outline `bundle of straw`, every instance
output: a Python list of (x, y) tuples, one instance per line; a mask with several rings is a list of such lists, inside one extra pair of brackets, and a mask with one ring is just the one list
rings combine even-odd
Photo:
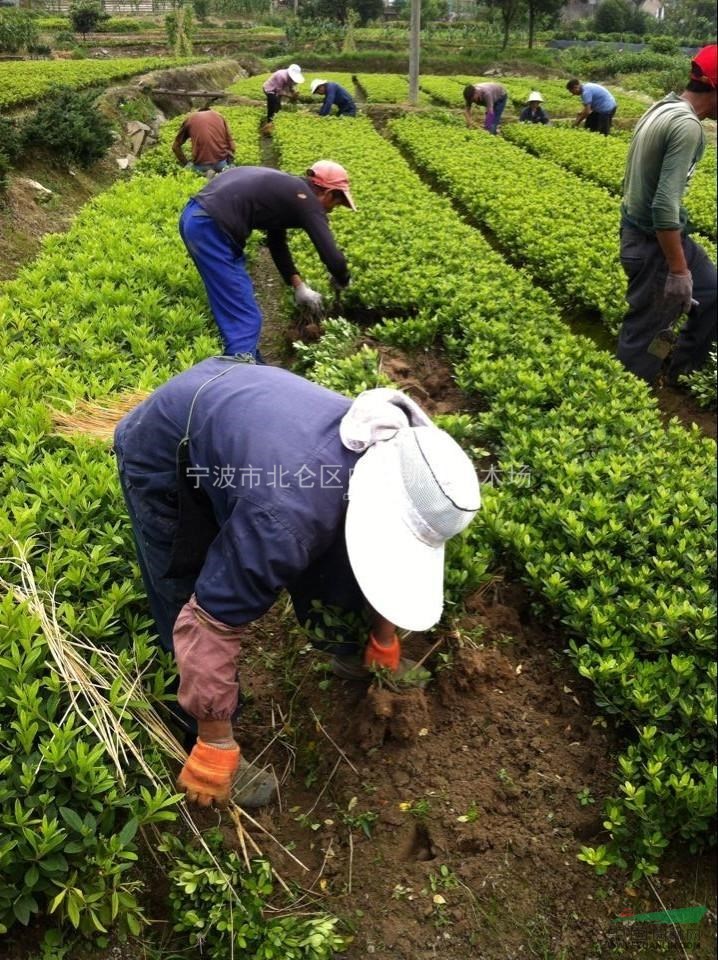
[(150, 391), (133, 391), (120, 394), (116, 399), (110, 399), (103, 404), (91, 401), (79, 401), (70, 412), (52, 410), (51, 415), (55, 432), (62, 435), (82, 435), (102, 441), (111, 441), (116, 426), (120, 419), (150, 395)]
[[(174, 778), (166, 763), (158, 769), (147, 762), (140, 742), (129, 735), (123, 723), (128, 718), (145, 730), (151, 742), (165, 758), (183, 764), (187, 754), (156, 710), (142, 686), (142, 671), (128, 672), (117, 654), (72, 635), (58, 621), (54, 596), (38, 588), (25, 548), (16, 543), (18, 558), (1, 558), (0, 562), (18, 570), (20, 583), (11, 584), (0, 577), (0, 586), (28, 609), (38, 621), (50, 654), (49, 667), (58, 673), (70, 698), (65, 716), (73, 711), (81, 722), (103, 745), (121, 783), (126, 784), (126, 770), (129, 764), (136, 764), (155, 788), (162, 787), (171, 794), (175, 792)], [(249, 852), (271, 863), (254, 839), (243, 827), (244, 819), (279, 846), (281, 850), (307, 872), (307, 867), (243, 809), (232, 803), (229, 812), (235, 826), (246, 867), (251, 870)], [(205, 841), (186, 803), (180, 799), (178, 808), (185, 823), (212, 858), (215, 866), (225, 878), (233, 900), (244, 911), (239, 895)], [(272, 867), (273, 874), (286, 893), (292, 895), (286, 883)], [(113, 690), (114, 704), (108, 701), (109, 689), (118, 679), (122, 682)]]

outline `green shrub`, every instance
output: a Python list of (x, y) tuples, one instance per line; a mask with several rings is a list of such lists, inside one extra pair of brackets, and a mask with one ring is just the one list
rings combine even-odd
[(16, 161), (21, 151), (22, 145), (21, 135), (17, 124), (14, 120), (0, 116), (0, 148), (7, 159), (11, 163)]
[(74, 31), (82, 34), (84, 39), (88, 33), (95, 32), (102, 16), (102, 9), (99, 3), (94, 0), (74, 0), (69, 9), (70, 20)]
[(699, 405), (705, 409), (715, 410), (718, 405), (718, 355), (715, 349), (710, 354), (708, 362), (700, 369), (689, 375), (680, 378), (682, 384), (687, 387)]
[(62, 30), (55, 36), (55, 45), (59, 48), (63, 48), (72, 47), (75, 43), (75, 36), (73, 32), (69, 30)]
[(0, 197), (6, 192), (8, 184), (8, 174), (11, 166), (10, 161), (6, 153), (0, 148)]
[[(122, 18), (110, 18), (101, 24), (103, 32), (124, 34), (135, 33), (139, 33), (145, 30), (145, 25), (141, 21)], [(150, 25), (151, 30), (155, 25)]]
[(679, 45), (677, 39), (671, 36), (653, 36), (648, 38), (648, 44), (651, 49), (657, 53), (666, 54), (679, 54)]
[(165, 18), (165, 28), (168, 47), (175, 56), (184, 56), (192, 53), (193, 9), (189, 4), (181, 3), (177, 8), (169, 12)]
[(0, 10), (0, 52), (9, 53), (16, 53), (38, 42), (38, 31), (33, 18), (24, 12), (13, 10)]
[(628, 27), (632, 12), (630, 4), (625, 0), (602, 0), (596, 11), (595, 20), (595, 27), (597, 31), (603, 33), (620, 32)]
[(38, 109), (36, 113), (23, 127), (23, 140), (26, 146), (45, 147), (56, 157), (66, 162), (74, 162), (86, 168), (103, 157), (113, 141), (110, 122), (96, 109), (93, 92), (77, 92), (63, 88), (47, 99)]
[[(190, 946), (200, 948), (201, 954), (209, 960), (225, 960), (232, 955), (254, 960), (330, 960), (344, 943), (335, 930), (337, 919), (327, 916), (288, 915), (283, 917), (264, 918), (265, 903), (274, 890), (270, 864), (264, 860), (255, 860), (249, 874), (236, 851), (225, 852), (218, 830), (205, 834), (205, 838), (215, 855), (204, 849), (188, 849), (172, 835), (164, 835), (160, 850), (173, 856), (174, 865), (169, 872), (171, 906), (174, 920), (173, 929), (186, 937)], [(232, 889), (239, 893), (239, 903), (233, 899)], [(217, 868), (217, 857), (221, 863), (224, 874)]]
[(210, 12), (210, 0), (192, 0), (192, 4), (195, 15), (198, 21), (203, 22), (207, 20)]

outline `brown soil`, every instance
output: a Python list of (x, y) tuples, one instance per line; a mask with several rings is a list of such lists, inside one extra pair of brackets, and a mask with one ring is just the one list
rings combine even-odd
[(717, 413), (701, 409), (688, 393), (664, 385), (656, 388), (656, 393), (662, 418), (667, 423), (674, 417), (686, 426), (697, 425), (704, 435), (716, 440), (718, 431)]
[[(109, 156), (88, 171), (72, 168), (72, 172), (37, 157), (13, 172), (8, 191), (0, 205), (0, 280), (7, 280), (14, 276), (23, 265), (38, 254), (42, 238), (45, 234), (64, 231), (68, 228), (79, 208), (96, 194), (108, 188), (121, 173), (114, 159), (128, 151), (114, 147)], [(35, 180), (54, 192), (48, 203), (38, 203), (31, 188), (21, 182), (23, 178)]]
[[(263, 813), (262, 822), (310, 868), (306, 874), (282, 853), (272, 857), (277, 871), (311, 889), (322, 907), (341, 916), (354, 936), (346, 960), (375, 957), (379, 960), (508, 960), (521, 957), (561, 958), (628, 957), (625, 942), (610, 940), (611, 920), (621, 912), (661, 909), (649, 887), (633, 889), (619, 872), (600, 879), (575, 858), (581, 846), (604, 842), (601, 802), (616, 789), (613, 734), (594, 715), (590, 688), (580, 681), (562, 654), (562, 639), (531, 619), (528, 599), (520, 587), (497, 585), (495, 601), (477, 594), (457, 631), (409, 638), (404, 645), (406, 655), (419, 659), (441, 635), (443, 643), (428, 660), (435, 678), (426, 689), (400, 693), (325, 677), (322, 655), (288, 653), (285, 624), (267, 622), (247, 641), (244, 690), (251, 703), (245, 715), (244, 746), (250, 756), (262, 749), (278, 715), (285, 725), (271, 752), (278, 771), (284, 771), (280, 806)], [(664, 863), (654, 886), (668, 907), (715, 903), (714, 856), (690, 859), (677, 855)], [(689, 956), (707, 959), (715, 928), (714, 912), (704, 924), (702, 949)]]

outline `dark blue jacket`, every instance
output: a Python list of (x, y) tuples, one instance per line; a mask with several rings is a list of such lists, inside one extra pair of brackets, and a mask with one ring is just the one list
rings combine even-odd
[(114, 444), (122, 472), (130, 486), (146, 533), (159, 543), (171, 543), (180, 532), (185, 543), (204, 536), (207, 530), (179, 530), (181, 490), (176, 463), (178, 447), (185, 434), (189, 435), (187, 482), (209, 508), (208, 544), (196, 571), (195, 591), (199, 605), (219, 621), (235, 626), (259, 619), (272, 605), (283, 588), (289, 589), (300, 621), (306, 620), (313, 599), (349, 610), (361, 610), (364, 601), (347, 559), (344, 532), (349, 477), (359, 455), (342, 446), (338, 425), (352, 403), (345, 397), (277, 367), (239, 363), (229, 357), (209, 358), (164, 384), (119, 423)]
[(319, 116), (325, 116), (330, 114), (332, 106), (336, 105), (338, 109), (339, 115), (350, 116), (356, 116), (356, 106), (354, 101), (350, 94), (341, 85), (328, 80), (325, 86), (326, 91), (324, 100), (319, 112)]
[(522, 122), (547, 124), (551, 121), (548, 115), (540, 105), (535, 114), (531, 112), (531, 108), (527, 105), (522, 110), (519, 117), (519, 121)]

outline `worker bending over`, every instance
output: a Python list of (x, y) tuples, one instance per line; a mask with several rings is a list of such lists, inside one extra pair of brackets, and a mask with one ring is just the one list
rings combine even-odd
[(474, 104), (483, 105), (486, 111), (485, 116), (484, 129), (495, 135), (508, 100), (508, 93), (502, 84), (488, 82), (474, 85), (467, 85), (464, 89), (463, 94), (465, 105), (465, 115), (467, 126), (471, 126), (471, 109)]
[(355, 210), (346, 169), (331, 161), (324, 160), (316, 162), (303, 178), (270, 168), (245, 166), (231, 169), (210, 183), (186, 204), (180, 219), (180, 235), (204, 282), (212, 312), (223, 340), (226, 355), (246, 355), (257, 361), (262, 317), (247, 270), (244, 249), (253, 229), (266, 231), (268, 249), (283, 280), (293, 288), (296, 303), (314, 312), (322, 311), (322, 297), (303, 282), (296, 268), (287, 243), (287, 229), (300, 228), (307, 233), (338, 288), (346, 287), (350, 278), (345, 257), (337, 247), (328, 225), (327, 213), (340, 204)]
[(337, 83), (321, 79), (314, 79), (310, 85), (311, 95), (317, 94), (325, 98), (319, 111), (319, 116), (327, 116), (331, 114), (332, 107), (336, 106), (339, 116), (356, 117), (356, 104), (347, 90)]
[[(220, 172), (233, 163), (236, 147), (226, 121), (218, 112), (206, 105), (199, 110), (189, 115), (182, 124), (172, 146), (173, 153), (183, 167), (192, 169), (199, 173)], [(192, 142), (192, 160), (188, 161), (182, 147), (188, 139)]]
[(289, 68), (276, 70), (264, 83), (262, 88), (265, 94), (267, 107), (266, 125), (271, 124), (274, 116), (281, 108), (282, 96), (295, 101), (298, 96), (297, 86), (304, 83), (304, 77), (299, 64), (290, 64)]
[[(204, 805), (226, 802), (241, 759), (231, 722), (238, 703), (237, 667), (246, 626), (262, 617), (286, 588), (300, 623), (323, 622), (314, 602), (366, 616), (366, 640), (327, 638), (321, 647), (334, 655), (332, 670), (341, 677), (365, 678), (375, 666), (399, 672), (402, 654), (395, 629), (426, 630), (440, 619), (443, 603), (444, 543), (470, 523), (480, 505), (479, 484), (471, 461), (449, 435), (435, 426), (410, 397), (386, 388), (367, 391), (353, 401), (282, 369), (220, 357), (207, 359), (163, 385), (119, 423), (114, 439), (119, 471), (150, 606), (163, 650), (173, 651), (179, 672), (178, 704), (196, 724), (198, 737), (178, 781), (190, 799)], [(269, 796), (264, 785), (240, 799), (246, 807), (266, 802)]]
[(583, 108), (577, 116), (573, 125), (578, 126), (585, 121), (585, 128), (590, 131), (597, 132), (607, 136), (610, 132), (612, 122), (616, 112), (616, 101), (610, 92), (604, 87), (596, 83), (588, 83), (582, 84), (578, 79), (572, 79), (566, 85), (567, 89), (572, 95), (581, 97)]

